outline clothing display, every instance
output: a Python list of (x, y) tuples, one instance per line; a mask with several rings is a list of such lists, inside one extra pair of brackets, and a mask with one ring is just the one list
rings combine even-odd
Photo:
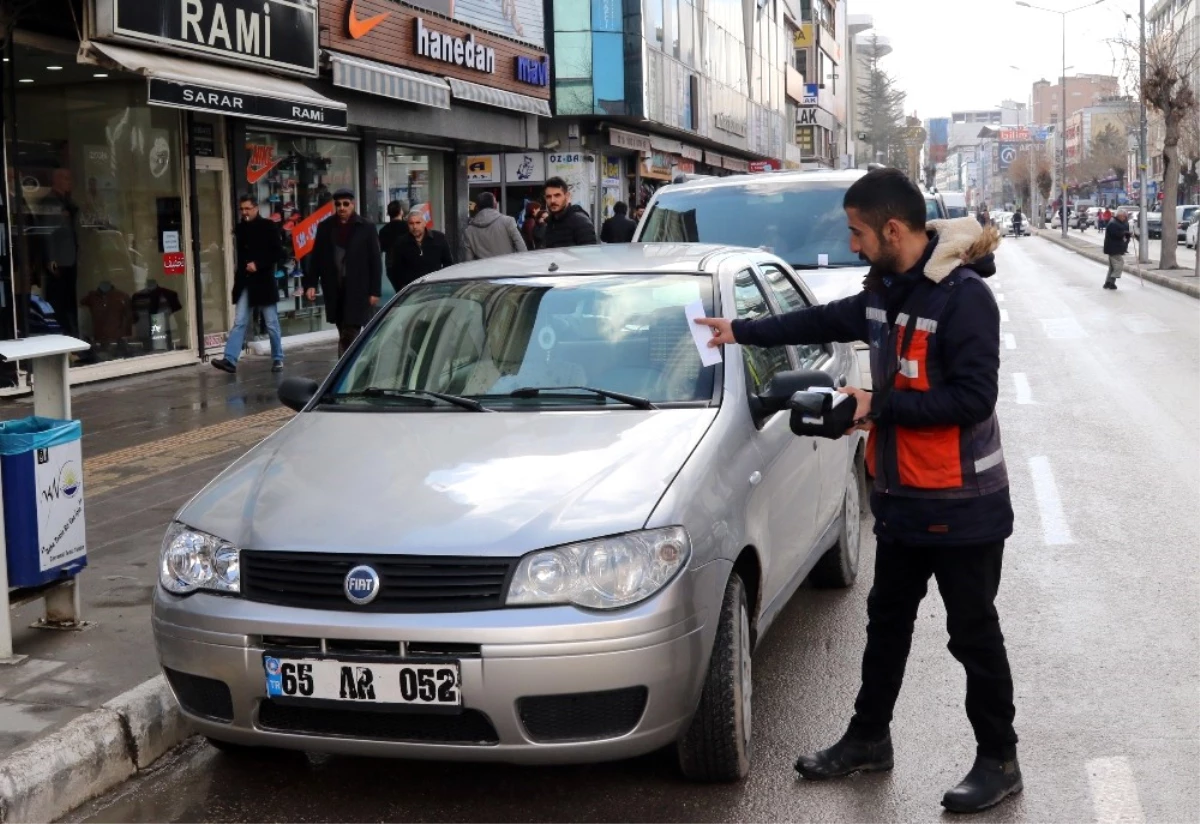
[(174, 333), (171, 315), (183, 308), (178, 295), (175, 291), (161, 287), (153, 280), (149, 280), (145, 288), (132, 295), (131, 301), (136, 327), (135, 335), (149, 350), (156, 351), (175, 349)]
[(90, 310), (92, 322), (92, 337), (95, 342), (101, 344), (118, 343), (133, 333), (133, 309), (130, 296), (106, 282), (83, 297), (79, 304)]

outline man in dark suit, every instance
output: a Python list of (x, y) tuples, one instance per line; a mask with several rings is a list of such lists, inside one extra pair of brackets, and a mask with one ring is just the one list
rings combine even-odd
[(304, 279), (307, 300), (314, 301), (319, 283), (324, 296), (327, 319), (339, 329), (339, 357), (344, 354), (371, 317), (380, 300), (382, 276), (382, 262), (378, 235), (373, 225), (356, 213), (354, 192), (342, 187), (334, 192), (335, 217), (320, 224), (314, 242), (313, 263)]

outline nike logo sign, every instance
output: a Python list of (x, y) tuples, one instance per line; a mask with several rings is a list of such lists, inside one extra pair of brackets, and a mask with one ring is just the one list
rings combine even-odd
[(253, 146), (251, 156), (247, 164), (246, 178), (249, 184), (254, 185), (262, 180), (277, 166), (281, 163), (284, 158), (274, 158), (274, 146)]
[(390, 12), (385, 12), (366, 19), (359, 19), (356, 13), (356, 0), (351, 0), (348, 12), (348, 30), (350, 38), (357, 40), (365, 36), (373, 29), (390, 16)]

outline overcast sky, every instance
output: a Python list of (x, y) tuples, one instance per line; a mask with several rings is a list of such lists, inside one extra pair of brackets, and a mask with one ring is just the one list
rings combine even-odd
[[(894, 51), (881, 61), (881, 67), (893, 75), (907, 93), (906, 114), (916, 112), (921, 119), (948, 115), (953, 110), (994, 108), (1005, 98), (1027, 103), (1033, 81), (1043, 77), (1054, 83), (1062, 70), (1062, 16), (1017, 6), (1013, 0), (848, 0), (848, 13), (871, 15), (876, 33), (889, 39)], [(1106, 0), (1100, 4), (1068, 15), (1066, 56), (1067, 74), (1088, 73), (1123, 75), (1122, 47), (1106, 39), (1137, 36), (1136, 23), (1126, 22), (1125, 13), (1138, 17), (1139, 0)], [(1085, 0), (1028, 0), (1046, 8), (1065, 10), (1079, 7)], [(1147, 12), (1155, 0), (1146, 0)]]

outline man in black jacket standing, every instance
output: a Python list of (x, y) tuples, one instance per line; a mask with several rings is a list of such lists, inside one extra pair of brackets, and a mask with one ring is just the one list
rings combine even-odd
[(1123, 260), (1128, 248), (1131, 237), (1131, 232), (1128, 222), (1128, 212), (1122, 207), (1106, 226), (1103, 250), (1109, 259), (1109, 268), (1103, 289), (1117, 290), (1117, 280), (1123, 272)]
[(613, 216), (604, 222), (601, 232), (600, 239), (602, 243), (629, 243), (633, 240), (638, 223), (627, 217), (628, 206), (623, 202), (617, 202), (613, 208)]
[(399, 239), (394, 248), (396, 262), (394, 273), (389, 272), (389, 277), (397, 292), (421, 277), (455, 264), (449, 242), (443, 233), (427, 227), (425, 215), (418, 210), (412, 210), (408, 217), (408, 234)]
[(382, 282), (382, 263), (378, 235), (373, 225), (356, 213), (354, 192), (342, 187), (334, 192), (335, 216), (320, 224), (315, 238), (311, 265), (304, 279), (307, 300), (315, 301), (318, 283), (324, 296), (327, 320), (339, 329), (339, 357), (344, 354), (372, 315), (372, 309), (379, 305)]
[(582, 207), (571, 203), (571, 194), (568, 184), (561, 177), (553, 177), (546, 182), (545, 187), (546, 204), (549, 216), (544, 248), (563, 248), (598, 244), (595, 228), (588, 214)]
[(235, 322), (226, 342), (224, 357), (210, 361), (214, 367), (230, 373), (235, 373), (244, 342), (246, 332), (255, 308), (261, 310), (269, 334), (272, 356), (272, 372), (282, 372), (284, 359), (280, 321), (277, 309), (279, 297), (275, 277), (275, 270), (282, 256), (282, 237), (275, 223), (261, 216), (256, 200), (251, 194), (244, 194), (239, 201), (240, 220), (234, 230), (236, 253), (236, 267), (231, 298), (236, 308)]
[(698, 319), (713, 330), (712, 346), (735, 343), (761, 347), (860, 340), (869, 342), (874, 393), (855, 388), (841, 390), (856, 399), (856, 427), (870, 431), (865, 458), (874, 486), (871, 498), (877, 545), (874, 583), (868, 599), (868, 626), (861, 685), (847, 733), (832, 747), (797, 759), (796, 770), (807, 779), (835, 778), (862, 771), (891, 770), (893, 763), (890, 723), (903, 678), (917, 611), (934, 576), (947, 611), (950, 651), (967, 672), (966, 710), (977, 741), (977, 757), (966, 778), (943, 796), (942, 805), (955, 812), (975, 812), (993, 806), (1022, 789), (1014, 728), (1013, 683), (994, 600), (1000, 583), (1004, 542), (1012, 533), (1014, 517), (995, 407), (998, 395), (1000, 316), (993, 294), (981, 279), (995, 273), (991, 252), (999, 243), (998, 232), (969, 218), (932, 222), (927, 232), (923, 194), (907, 177), (893, 168), (870, 171), (852, 185), (843, 199), (851, 233), (851, 248), (873, 264), (862, 293), (832, 303), (759, 320)]

